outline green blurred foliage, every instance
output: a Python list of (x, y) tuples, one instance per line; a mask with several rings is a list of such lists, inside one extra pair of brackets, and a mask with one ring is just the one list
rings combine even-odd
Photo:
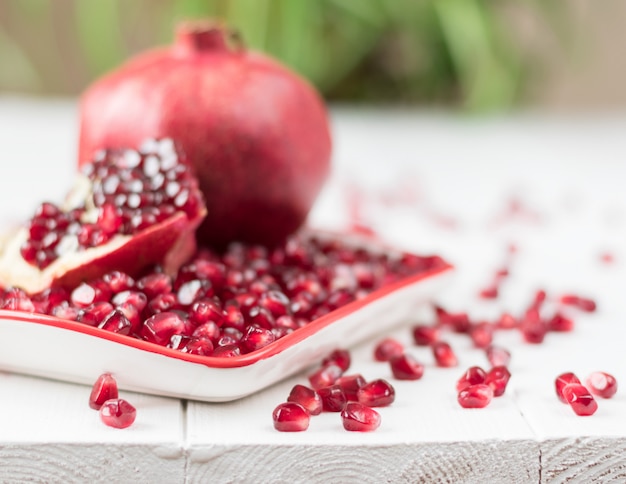
[[(0, 91), (61, 95), (76, 95), (98, 76), (139, 51), (171, 41), (173, 25), (181, 19), (213, 17), (222, 19), (241, 32), (248, 46), (270, 53), (310, 79), (329, 100), (347, 102), (381, 102), (460, 106), (469, 110), (487, 110), (509, 107), (521, 98), (525, 81), (532, 72), (533, 62), (515, 41), (500, 11), (501, 6), (512, 0), (341, 0), (3, 0), (0, 4)], [(548, 16), (550, 12), (541, 1), (526, 0), (526, 6)]]

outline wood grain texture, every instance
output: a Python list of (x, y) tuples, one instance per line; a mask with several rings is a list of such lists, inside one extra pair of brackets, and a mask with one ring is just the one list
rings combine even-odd
[(52, 484), (61, 483), (109, 483), (113, 482), (160, 483), (184, 483), (185, 465), (182, 449), (168, 446), (157, 446), (142, 444), (127, 445), (121, 444), (61, 444), (56, 441), (45, 444), (40, 443), (4, 444), (0, 447), (0, 483), (19, 483), (28, 482)]
[(546, 441), (541, 443), (542, 469), (542, 482), (556, 484), (577, 482), (586, 483), (621, 483), (626, 482), (626, 438), (604, 438), (582, 437)]
[(326, 482), (349, 483), (414, 483), (418, 482), (439, 483), (466, 483), (487, 482), (496, 484), (537, 482), (539, 475), (538, 446), (534, 443), (493, 441), (480, 443), (420, 444), (399, 444), (391, 446), (296, 445), (274, 446), (253, 445), (233, 446), (215, 446), (202, 449), (196, 447), (190, 455), (188, 473), (189, 483), (297, 483)]

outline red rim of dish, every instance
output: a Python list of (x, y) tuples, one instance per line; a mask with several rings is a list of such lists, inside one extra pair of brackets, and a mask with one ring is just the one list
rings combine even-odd
[(347, 304), (319, 318), (289, 334), (262, 348), (243, 355), (231, 357), (222, 357), (204, 356), (188, 354), (129, 336), (121, 335), (74, 321), (62, 319), (47, 315), (9, 310), (0, 310), (0, 320), (5, 319), (45, 325), (89, 335), (143, 351), (159, 354), (168, 357), (213, 368), (232, 368), (248, 366), (260, 360), (274, 356), (323, 329), (338, 320), (393, 292), (408, 286), (451, 270), (453, 266), (440, 258), (440, 266), (406, 277), (379, 289), (360, 299)]

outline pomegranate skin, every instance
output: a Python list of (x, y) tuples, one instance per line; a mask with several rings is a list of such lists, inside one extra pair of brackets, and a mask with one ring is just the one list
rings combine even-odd
[(302, 225), (330, 171), (331, 137), (328, 115), (322, 99), (309, 83), (267, 56), (229, 45), (225, 28), (208, 23), (182, 23), (178, 28), (175, 45), (140, 54), (93, 84), (82, 95), (80, 105), (79, 165), (83, 165), (97, 150), (107, 147), (135, 146), (146, 138), (172, 137), (180, 145), (194, 168), (208, 207), (208, 215), (198, 231), (200, 243), (221, 247), (234, 240), (271, 245), (279, 242)]

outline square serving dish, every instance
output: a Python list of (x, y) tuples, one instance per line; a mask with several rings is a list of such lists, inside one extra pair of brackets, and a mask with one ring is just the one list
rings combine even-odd
[[(417, 307), (429, 301), (446, 284), (452, 273), (452, 266), (437, 256), (432, 268), (398, 280), (319, 318), (266, 346), (250, 353), (228, 358), (192, 355), (127, 336), (117, 334), (80, 323), (39, 314), (0, 309), (0, 369), (7, 371), (91, 385), (101, 373), (107, 372), (114, 375), (121, 389), (165, 396), (212, 402), (235, 400), (263, 389), (316, 363), (335, 348), (347, 348), (372, 338), (402, 324), (410, 323)], [(392, 250), (369, 237), (350, 235), (340, 235), (342, 241), (383, 252)], [(317, 237), (339, 237), (323, 232), (312, 232)]]

